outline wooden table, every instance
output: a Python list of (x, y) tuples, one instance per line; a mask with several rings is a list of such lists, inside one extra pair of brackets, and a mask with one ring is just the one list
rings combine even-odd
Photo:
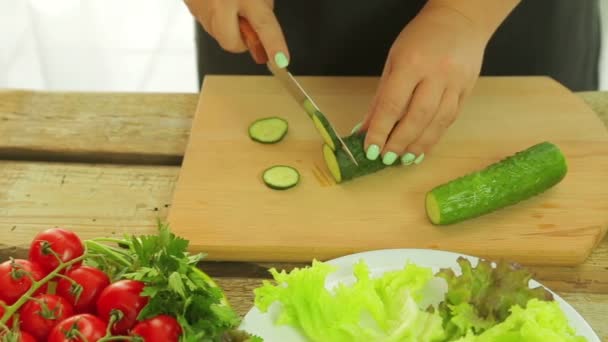
[[(25, 257), (30, 240), (37, 231), (50, 227), (61, 226), (77, 231), (84, 239), (111, 234), (154, 232), (157, 219), (166, 217), (187, 140), (192, 117), (198, 100), (198, 94), (82, 93), (38, 92), (15, 90), (0, 90), (0, 261), (10, 256)], [(554, 290), (577, 309), (604, 341), (608, 341), (608, 239), (604, 239), (584, 264), (577, 267), (532, 267), (538, 280)], [(253, 291), (268, 276), (267, 267), (289, 268), (302, 265), (279, 263), (234, 263), (204, 262), (200, 267), (217, 279), (240, 315), (245, 313), (252, 307)], [(608, 92), (579, 93), (596, 111), (608, 127)]]

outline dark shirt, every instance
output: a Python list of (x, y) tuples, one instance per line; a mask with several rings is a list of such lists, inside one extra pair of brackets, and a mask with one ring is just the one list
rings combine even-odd
[[(419, 12), (426, 1), (418, 0), (275, 0), (275, 13), (284, 33), (291, 55), (289, 70), (295, 75), (335, 75), (376, 76), (380, 75), (389, 50), (396, 37), (409, 21)], [(598, 89), (601, 34), (599, 0), (523, 0), (510, 14), (491, 38), (485, 52), (481, 75), (542, 75), (552, 77), (573, 91), (594, 90)], [(207, 74), (270, 74), (264, 65), (256, 65), (248, 53), (234, 54), (222, 50), (218, 43), (196, 24), (199, 80)]]

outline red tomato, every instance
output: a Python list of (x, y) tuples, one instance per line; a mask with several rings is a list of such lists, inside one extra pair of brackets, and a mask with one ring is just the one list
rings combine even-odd
[(47, 294), (40, 294), (27, 302), (20, 310), (21, 329), (30, 334), (40, 341), (44, 341), (52, 329), (60, 322), (73, 315), (73, 307), (69, 302), (60, 296)]
[(125, 316), (113, 324), (111, 330), (113, 334), (125, 334), (135, 325), (137, 316), (145, 305), (147, 305), (149, 297), (139, 296), (145, 285), (143, 282), (131, 280), (120, 280), (111, 284), (104, 289), (97, 300), (97, 309), (98, 317), (109, 323), (113, 311), (118, 310)]
[[(81, 286), (77, 286), (65, 278), (61, 278), (58, 282), (56, 291), (58, 295), (63, 297), (74, 306), (75, 313), (96, 313), (96, 301), (101, 293), (110, 283), (109, 277), (102, 271), (96, 268), (88, 266), (80, 266), (66, 272), (65, 275)], [(80, 291), (79, 298), (76, 294), (77, 291)]]
[(171, 316), (165, 315), (159, 315), (140, 322), (131, 330), (131, 335), (135, 336), (139, 336), (143, 338), (145, 342), (178, 342), (182, 331), (181, 327), (177, 320)]
[[(84, 245), (78, 236), (74, 232), (59, 228), (53, 228), (41, 232), (36, 235), (31, 244), (29, 254), (29, 259), (33, 262), (38, 263), (47, 274), (51, 272), (58, 267), (59, 263), (56, 256), (51, 253), (50, 250), (54, 251), (61, 259), (64, 263), (80, 256), (84, 253)], [(82, 263), (76, 263), (73, 267), (80, 265)]]
[(91, 342), (95, 342), (104, 337), (106, 333), (107, 323), (106, 323), (97, 317), (90, 314), (79, 314), (65, 319), (55, 326), (49, 335), (47, 342), (79, 342), (84, 341)]
[(36, 339), (31, 335), (26, 332), (20, 332), (20, 342), (36, 342)]
[[(0, 300), (4, 301), (7, 305), (13, 305), (23, 294), (29, 290), (32, 284), (31, 280), (27, 273), (29, 273), (34, 280), (38, 281), (45, 276), (44, 272), (39, 265), (28, 260), (20, 259), (16, 259), (12, 260), (8, 260), (1, 264), (0, 265)], [(46, 291), (46, 283), (36, 293), (42, 293)]]
[(11, 331), (11, 332), (4, 334), (5, 335), (0, 334), (0, 340), (5, 341), (26, 342), (37, 342), (36, 339), (29, 334), (25, 332), (21, 331), (22, 332), (17, 332)]

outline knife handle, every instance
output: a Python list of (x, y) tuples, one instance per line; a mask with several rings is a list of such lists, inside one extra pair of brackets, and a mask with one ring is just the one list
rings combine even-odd
[(249, 50), (252, 57), (257, 64), (264, 64), (268, 62), (268, 57), (264, 47), (261, 42), (257, 34), (249, 22), (243, 17), (239, 16), (238, 20), (239, 22), (239, 26), (242, 37), (246, 44)]

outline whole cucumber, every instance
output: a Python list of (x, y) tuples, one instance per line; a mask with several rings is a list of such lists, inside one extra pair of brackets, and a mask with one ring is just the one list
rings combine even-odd
[(566, 159), (559, 147), (549, 142), (541, 142), (491, 165), (481, 170), (437, 186), (427, 193), (425, 201), (426, 213), (431, 222), (438, 225), (447, 225), (483, 215), (514, 204), (539, 194), (559, 183), (565, 176), (568, 169)]

